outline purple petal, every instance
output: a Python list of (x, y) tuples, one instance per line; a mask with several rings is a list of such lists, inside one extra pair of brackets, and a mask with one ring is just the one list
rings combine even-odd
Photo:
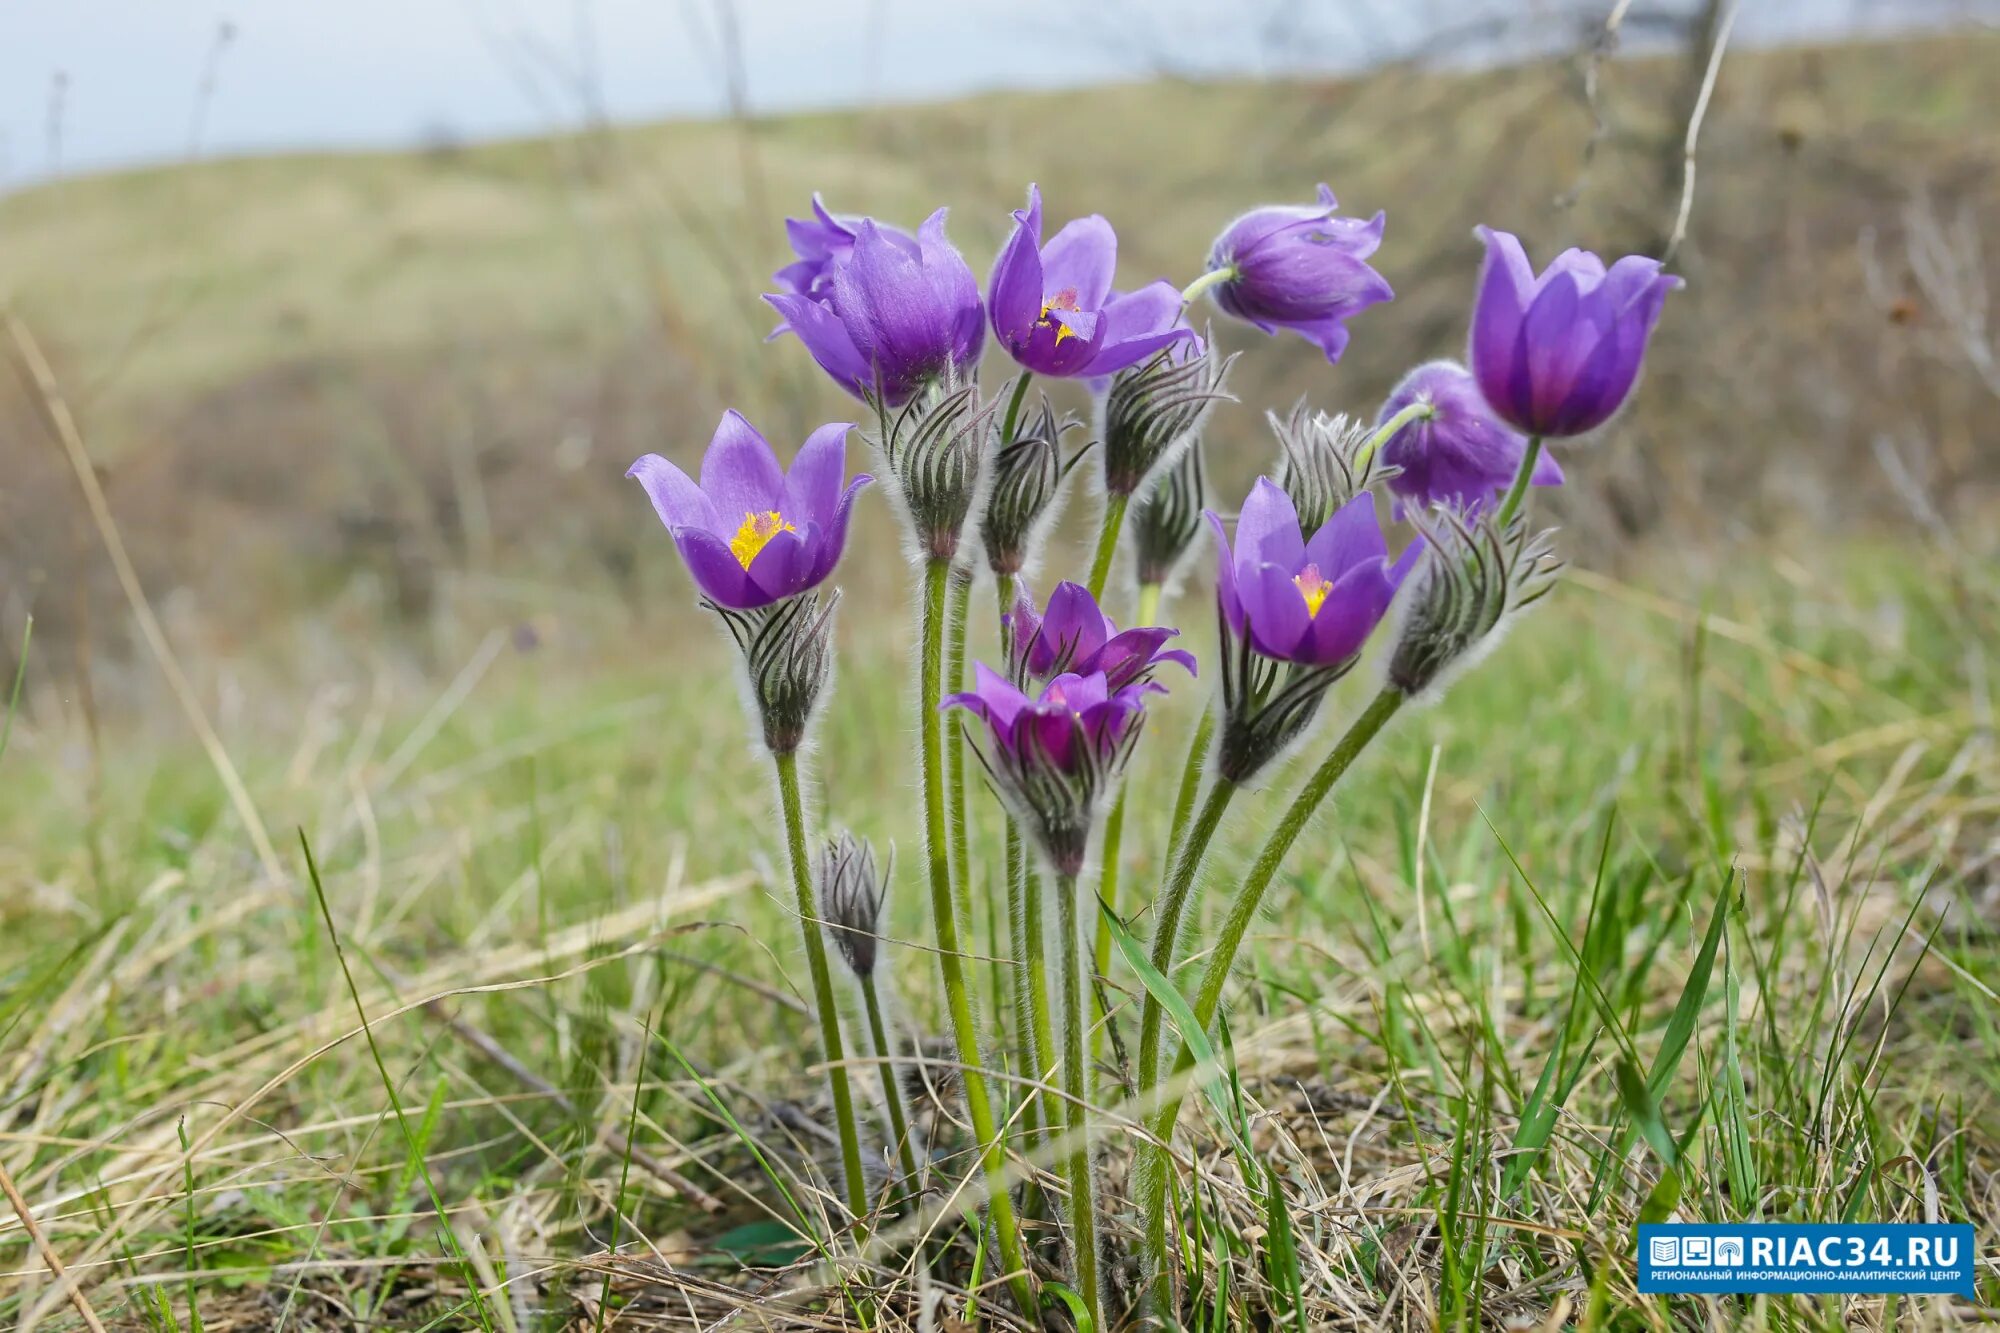
[(1305, 638), (1304, 647), (1307, 659), (1318, 665), (1331, 665), (1357, 654), (1385, 613), (1398, 587), (1389, 577), (1387, 561), (1378, 559), (1353, 567), (1333, 583)]
[(1242, 507), (1236, 526), (1235, 549), (1238, 567), (1265, 562), (1283, 566), (1288, 576), (1304, 563), (1304, 544), (1295, 507), (1289, 495), (1267, 477), (1259, 477)]
[(1040, 641), (1055, 658), (1073, 664), (1085, 660), (1103, 647), (1113, 627), (1087, 589), (1073, 582), (1063, 581), (1051, 594), (1042, 619)]
[(722, 606), (738, 610), (767, 605), (772, 599), (766, 596), (755, 586), (724, 540), (713, 533), (697, 528), (690, 527), (675, 530), (674, 540), (697, 585), (705, 596)]
[(1216, 586), (1219, 606), (1232, 632), (1241, 634), (1243, 621), (1243, 609), (1235, 573), (1235, 560), (1230, 540), (1221, 518), (1213, 510), (1203, 510), (1203, 516), (1208, 522), (1216, 538), (1218, 559)]
[(1578, 370), (1602, 340), (1600, 333), (1580, 317), (1581, 296), (1576, 279), (1565, 272), (1550, 279), (1531, 305), (1520, 330), (1524, 350), (1516, 367), (1515, 400), (1529, 402), (1533, 422), (1545, 431), (1568, 396)]
[(1518, 425), (1526, 404), (1513, 396), (1521, 326), (1535, 282), (1533, 271), (1517, 237), (1481, 226), (1475, 231), (1486, 247), (1472, 324), (1469, 352), (1470, 366), (1488, 402)]
[(950, 312), (952, 360), (961, 366), (975, 361), (983, 343), (985, 315), (981, 302), (976, 278), (961, 254), (945, 237), (945, 221), (948, 209), (939, 208), (920, 228), (918, 239), (923, 270), (941, 311)]
[(1076, 309), (1093, 312), (1102, 306), (1110, 291), (1116, 266), (1117, 240), (1111, 225), (1101, 216), (1093, 215), (1071, 221), (1042, 247), (1043, 301), (1062, 295), (1073, 295)]
[(797, 594), (812, 586), (812, 576), (816, 563), (816, 547), (824, 543), (824, 532), (815, 522), (800, 530), (781, 530), (773, 535), (754, 556), (747, 572), (751, 583), (769, 600), (774, 602)]
[(713, 531), (720, 527), (720, 521), (713, 504), (681, 468), (657, 454), (648, 454), (637, 460), (628, 471), (627, 477), (637, 479), (646, 491), (663, 523), (670, 530), (685, 527), (698, 527)]
[(796, 335), (821, 367), (842, 387), (859, 396), (873, 383), (874, 377), (868, 361), (857, 349), (845, 326), (826, 305), (802, 296), (767, 293), (764, 299), (778, 311), (785, 321), (780, 331)]
[(713, 502), (719, 521), (716, 532), (733, 532), (745, 515), (781, 509), (785, 496), (785, 476), (771, 445), (733, 408), (725, 412), (704, 455), (700, 473), (700, 488)]
[(815, 584), (826, 579), (843, 552), (852, 509), (855, 498), (862, 489), (872, 482), (870, 474), (857, 474), (840, 496), (830, 518), (821, 518), (823, 533), (817, 549), (811, 582)]
[(852, 423), (829, 423), (818, 428), (809, 435), (797, 453), (785, 481), (785, 502), (780, 508), (787, 520), (801, 526), (807, 521), (827, 522), (840, 500), (844, 474), (847, 435), (853, 428)]
[(1254, 648), (1263, 655), (1282, 660), (1296, 660), (1311, 623), (1303, 596), (1288, 568), (1271, 563), (1262, 563), (1251, 569), (1245, 578), (1240, 570), (1239, 575), (1250, 637)]
[(1365, 561), (1384, 559), (1388, 550), (1375, 512), (1375, 496), (1365, 490), (1348, 501), (1326, 522), (1306, 545), (1305, 560), (1318, 566), (1322, 577), (1336, 583), (1346, 571)]
[(859, 355), (887, 381), (905, 382), (942, 367), (952, 331), (918, 260), (885, 239), (871, 221), (863, 220), (852, 254), (833, 271), (835, 305)]
[(1143, 361), (1165, 347), (1177, 343), (1201, 344), (1193, 330), (1180, 322), (1183, 308), (1178, 290), (1166, 281), (1156, 281), (1134, 292), (1114, 297), (1103, 309), (1103, 330), (1089, 368), (1092, 375), (1108, 375)]
[(1038, 187), (1030, 184), (1028, 209), (1014, 212), (1015, 228), (1000, 252), (989, 283), (989, 311), (994, 331), (1012, 349), (1016, 341), (1026, 337), (1039, 317), (1043, 300), (1043, 271), (1040, 257), (1041, 203)]

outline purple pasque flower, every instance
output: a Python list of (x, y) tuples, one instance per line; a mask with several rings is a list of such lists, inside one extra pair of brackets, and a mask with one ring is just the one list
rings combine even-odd
[(1320, 347), (1330, 363), (1338, 361), (1350, 337), (1344, 322), (1362, 309), (1394, 298), (1390, 284), (1366, 262), (1380, 245), (1385, 217), (1379, 211), (1371, 220), (1336, 216), (1337, 201), (1328, 185), (1320, 184), (1318, 206), (1263, 206), (1246, 213), (1230, 224), (1214, 241), (1208, 263), (1210, 273), (1227, 273), (1213, 288), (1214, 301), (1227, 313), (1272, 334), (1289, 327)]
[[(785, 220), (787, 237), (797, 259), (772, 275), (783, 292), (821, 301), (831, 299), (833, 266), (852, 252), (862, 222), (872, 221), (882, 236), (911, 256), (922, 258), (919, 238), (900, 228), (859, 216), (839, 216), (828, 210), (817, 191), (812, 198), (812, 218)], [(782, 322), (773, 337), (789, 328)]]
[(847, 423), (830, 423), (809, 434), (787, 474), (769, 444), (738, 412), (725, 412), (702, 460), (699, 484), (673, 463), (654, 453), (639, 458), (626, 473), (644, 486), (702, 593), (720, 608), (742, 611), (765, 607), (813, 588), (828, 577), (843, 550), (853, 498), (872, 479), (864, 473), (844, 483)]
[(1255, 652), (1266, 658), (1312, 666), (1332, 666), (1355, 657), (1386, 612), (1401, 582), (1417, 561), (1418, 543), (1391, 564), (1370, 492), (1351, 498), (1308, 540), (1303, 533), (1291, 498), (1268, 478), (1258, 478), (1239, 515), (1233, 548), (1218, 515), (1206, 512), (1220, 544), (1218, 597), (1223, 617), (1234, 636), (1246, 636)]
[(1573, 248), (1561, 254), (1537, 277), (1517, 237), (1482, 226), (1475, 230), (1486, 247), (1470, 337), (1470, 368), (1488, 403), (1501, 418), (1530, 435), (1560, 437), (1584, 434), (1605, 422), (1621, 407), (1638, 378), (1648, 341), (1668, 292), (1684, 284), (1679, 278), (1661, 273), (1661, 262), (1642, 256), (1625, 256), (1608, 268), (1597, 255)]
[[(1389, 477), (1388, 488), (1404, 502), (1421, 507), (1444, 503), (1469, 511), (1503, 493), (1512, 482), (1526, 448), (1526, 438), (1495, 416), (1470, 372), (1456, 362), (1438, 359), (1411, 370), (1386, 399), (1376, 421), (1379, 428), (1411, 405), (1428, 404), (1431, 414), (1405, 424), (1381, 446), (1381, 461), (1400, 470)], [(1561, 466), (1545, 451), (1539, 455), (1529, 480), (1537, 486), (1559, 486), (1564, 480)]]
[(928, 385), (957, 383), (976, 362), (984, 340), (984, 313), (975, 276), (945, 235), (946, 209), (939, 209), (925, 221), (914, 238), (864, 217), (852, 223), (853, 239), (842, 253), (829, 252), (809, 291), (765, 295), (784, 320), (778, 331), (796, 334), (822, 368), (846, 389), (867, 401), (878, 398), (887, 406), (899, 406)]
[(1084, 586), (1065, 580), (1051, 592), (1045, 612), (1038, 612), (1024, 584), (1020, 584), (1015, 606), (1005, 619), (1017, 672), (1025, 679), (1046, 680), (1060, 674), (1103, 674), (1114, 692), (1147, 678), (1161, 663), (1172, 662), (1184, 667), (1191, 676), (1199, 673), (1195, 657), (1184, 650), (1163, 648), (1166, 641), (1179, 635), (1178, 629), (1145, 625), (1120, 632)]
[(1027, 209), (1014, 211), (1015, 231), (998, 255), (989, 284), (989, 307), (995, 334), (1018, 364), (1035, 373), (1059, 377), (1103, 377), (1140, 362), (1171, 343), (1200, 341), (1180, 320), (1182, 305), (1178, 291), (1163, 280), (1123, 295), (1112, 293), (1117, 250), (1116, 234), (1104, 218), (1095, 214), (1069, 222), (1044, 245), (1042, 241), (1042, 206), (1038, 186), (1029, 185)]
[(1083, 870), (1089, 839), (1103, 797), (1123, 767), (1140, 730), (1147, 695), (1165, 690), (1155, 682), (1136, 682), (1115, 689), (1104, 672), (1060, 674), (1031, 696), (981, 662), (974, 667), (974, 689), (946, 697), (940, 708), (962, 708), (986, 724), (986, 742), (973, 748), (1005, 796), (1018, 806), (1024, 822), (1061, 874), (1073, 877)]

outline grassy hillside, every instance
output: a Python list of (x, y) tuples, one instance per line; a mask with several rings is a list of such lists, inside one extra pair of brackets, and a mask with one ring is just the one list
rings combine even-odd
[[(820, 189), (836, 205), (911, 221), (939, 203), (953, 206), (952, 234), (982, 271), (1029, 179), (1041, 181), (1054, 219), (1099, 209), (1120, 225), (1124, 280), (1192, 276), (1220, 224), (1257, 199), (1304, 197), (1324, 178), (1355, 212), (1389, 211), (1381, 264), (1400, 300), (1357, 321), (1352, 352), (1334, 371), (1294, 340), (1262, 347), (1238, 380), (1244, 399), (1369, 409), (1405, 367), (1460, 347), (1479, 220), (1519, 230), (1541, 254), (1576, 241), (1609, 251), (1658, 248), (1676, 210), (1687, 68), (1669, 60), (1610, 64), (1591, 107), (1573, 63), (1464, 76), (1402, 71), (1335, 83), (1206, 86), (1162, 84), (731, 124), (670, 125), (432, 154), (288, 157), (216, 163), (62, 183), (0, 200), (0, 287), (51, 344), (147, 572), (241, 632), (270, 600), (323, 599), (360, 567), (421, 616), (449, 571), (549, 577), (631, 595), (640, 550), (622, 466), (649, 448), (689, 457), (727, 404), (789, 436), (853, 410), (794, 343), (761, 344), (772, 318), (757, 296), (784, 255), (781, 221)], [(1690, 280), (1654, 356), (1652, 390), (1600, 455), (1601, 491), (1558, 500), (1573, 539), (1600, 555), (1663, 523), (1706, 538), (1904, 513), (1880, 488), (1852, 486), (1876, 435), (1917, 423), (1942, 444), (1939, 492), (1983, 507), (1995, 479), (1973, 439), (1976, 406), (1949, 377), (1920, 378), (1939, 319), (1919, 303), (1895, 318), (1884, 307), (1903, 293), (1903, 210), (1922, 191), (1944, 216), (2000, 214), (2000, 92), (1988, 77), (2000, 40), (1990, 35), (1878, 46), (1732, 54), (1705, 129), (1692, 232), (1678, 262)], [(0, 570), (8, 584), (41, 583), (67, 536), (69, 480), (36, 446), (24, 403), (0, 384), (0, 422), (26, 458), (0, 489)], [(1261, 414), (1238, 410), (1217, 417), (1223, 489), (1239, 488), (1263, 463)], [(1872, 232), (1888, 292), (1870, 293), (1859, 243)], [(43, 604), (48, 634), (76, 613)], [(1230, 327), (1231, 346), (1262, 341)]]

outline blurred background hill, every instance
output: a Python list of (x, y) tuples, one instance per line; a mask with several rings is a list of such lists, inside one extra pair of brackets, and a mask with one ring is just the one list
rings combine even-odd
[[(1241, 207), (1333, 186), (1350, 212), (1389, 214), (1380, 263), (1399, 299), (1358, 321), (1348, 358), (1330, 369), (1302, 342), (1279, 341), (1240, 367), (1242, 397), (1370, 413), (1404, 368), (1461, 349), (1481, 221), (1519, 231), (1542, 259), (1564, 245), (1658, 253), (1669, 243), (1686, 181), (1685, 130), (1726, 7), (1709, 3), (1666, 19), (1613, 9), (1632, 29), (1607, 35), (1599, 9), (1535, 28), (1546, 50), (1472, 69), (1438, 58), (1501, 40), (1482, 28), (1362, 74), (1198, 81), (1170, 76), (1107, 87), (637, 126), (596, 123), (555, 136), (469, 146), (442, 134), (417, 151), (294, 154), (187, 163), (27, 184), (0, 200), (0, 286), (47, 345), (147, 584), (198, 631), (239, 647), (273, 632), (272, 608), (318, 607), (396, 629), (421, 651), (441, 616), (527, 620), (583, 605), (646, 609), (671, 571), (623, 467), (648, 449), (692, 460), (724, 406), (738, 406), (782, 442), (822, 420), (856, 415), (791, 340), (762, 344), (773, 318), (757, 296), (786, 255), (781, 221), (821, 190), (833, 207), (911, 222), (948, 203), (953, 237), (983, 273), (1028, 180), (1040, 181), (1053, 220), (1101, 210), (1121, 229), (1124, 283), (1198, 273), (1210, 238)], [(1600, 563), (1666, 548), (1678, 562), (1716, 561), (1734, 542), (1799, 525), (1843, 529), (1921, 522), (1925, 502), (1984, 513), (1997, 475), (1975, 346), (2000, 204), (2000, 38), (1973, 30), (1729, 51), (1703, 125), (1687, 233), (1674, 258), (1690, 284), (1664, 325), (1639, 407), (1592, 450), (1593, 483), (1554, 502), (1578, 553)], [(51, 646), (88, 636), (115, 663), (123, 616), (66, 466), (12, 377), (0, 385), (0, 642), (14, 642), (30, 608)], [(1219, 413), (1213, 455), (1225, 498), (1266, 465), (1270, 445), (1257, 411)], [(1217, 328), (1233, 347), (1258, 335)]]

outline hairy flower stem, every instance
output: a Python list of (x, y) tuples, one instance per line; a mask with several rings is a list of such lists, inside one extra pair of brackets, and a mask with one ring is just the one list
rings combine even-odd
[(1543, 446), (1542, 436), (1536, 435), (1529, 437), (1521, 462), (1496, 515), (1497, 521), (1503, 532), (1522, 505)]
[[(1207, 959), (1193, 1008), (1195, 1019), (1204, 1031), (1212, 1023), (1237, 953), (1269, 885), (1295, 841), (1323, 801), (1373, 739), (1407, 700), (1393, 688), (1384, 688), (1353, 723), (1305, 783), (1267, 839), (1250, 872), (1238, 890), (1225, 923)], [(1163, 1148), (1148, 1147), (1139, 1174), (1149, 1280), (1156, 1303), (1163, 1303), (1168, 1293), (1167, 1151)], [(1166, 1098), (1148, 1121), (1151, 1142), (1169, 1144), (1184, 1099), (1179, 1091)], [(1184, 1043), (1174, 1066), (1176, 1082), (1193, 1066), (1193, 1055)]]
[[(1033, 1081), (1038, 1085), (1045, 1084), (1056, 1071), (1056, 1047), (1045, 956), (1046, 931), (1043, 914), (1043, 886), (1031, 860), (1024, 868), (1024, 902), (1023, 923), (1026, 947), (1023, 981), (1027, 997), (1028, 1025), (1023, 1036)], [(1042, 1110), (1041, 1122), (1052, 1133), (1063, 1118), (1057, 1114), (1055, 1099), (1037, 1091)]]
[(1376, 452), (1406, 426), (1417, 420), (1434, 416), (1437, 410), (1432, 403), (1420, 400), (1409, 404), (1400, 410), (1378, 428), (1354, 455), (1353, 466), (1358, 470), (1364, 468)]
[(1068, 1188), (1067, 1219), (1073, 1254), (1075, 1284), (1096, 1329), (1106, 1329), (1097, 1274), (1097, 1240), (1089, 1124), (1091, 1064), (1086, 1055), (1084, 1030), (1088, 1023), (1077, 884), (1073, 876), (1057, 877), (1063, 957), (1064, 1035), (1063, 1083), (1069, 1145), (1064, 1168)]
[(971, 995), (964, 976), (947, 841), (941, 715), (943, 647), (950, 562), (932, 559), (926, 563), (920, 639), (921, 650), (919, 702), (928, 877), (942, 979), (961, 1065), (966, 1106), (988, 1181), (988, 1206), (1011, 1290), (1024, 1313), (1037, 1309), (1023, 1260), (1017, 1222), (1006, 1185), (1004, 1157), (985, 1080)]
[[(1104, 905), (1115, 912), (1117, 908), (1117, 893), (1121, 872), (1122, 835), (1125, 820), (1127, 791), (1122, 785), (1107, 817), (1103, 833), (1098, 896)], [(1095, 934), (1093, 956), (1096, 975), (1101, 977), (1109, 974), (1112, 943), (1109, 920), (1099, 913)], [(1140, 588), (1133, 627), (1155, 625), (1162, 592), (1160, 584), (1148, 584)], [(1102, 1032), (1093, 1043), (1093, 1055), (1101, 1054)], [(1100, 1015), (1108, 1020), (1108, 1012)]]
[(1192, 815), (1205, 770), (1206, 762), (1215, 723), (1216, 706), (1212, 704), (1204, 708), (1191, 737), (1188, 754), (1172, 814), (1167, 849), (1169, 865), (1177, 854)]
[(1201, 295), (1210, 289), (1233, 280), (1239, 275), (1233, 266), (1224, 266), (1204, 273), (1189, 284), (1181, 293), (1181, 300), (1184, 307), (1191, 304)]
[(829, 1078), (845, 1178), (845, 1194), (851, 1214), (857, 1219), (867, 1215), (868, 1203), (852, 1099), (830, 973), (812, 887), (795, 752), (773, 752), (777, 774), (797, 908), (807, 955), (823, 1048), (829, 1065)]
[(911, 1135), (895, 1066), (896, 1049), (889, 1037), (875, 976), (871, 973), (858, 978), (874, 1056), (878, 1060), (884, 1101), (900, 1164), (905, 1176), (904, 1190), (913, 1192), (921, 1187), (914, 1141)]
[(1106, 495), (1099, 537), (1087, 586), (1093, 598), (1100, 600), (1115, 557), (1120, 533), (1130, 497), (1122, 493), (1112, 492)]
[[(967, 810), (965, 740), (960, 727), (951, 727), (946, 738), (946, 770), (952, 881), (959, 918), (970, 928), (972, 908)], [(946, 628), (945, 693), (963, 689), (967, 648), (968, 613), (973, 581), (971, 570), (954, 566), (950, 574)]]
[[(1219, 776), (1212, 786), (1172, 863), (1169, 877), (1158, 898), (1150, 962), (1161, 975), (1171, 979), (1180, 925), (1209, 844), (1233, 796), (1240, 790), (1239, 785)], [(1157, 1082), (1160, 1059), (1160, 1034), (1164, 1016), (1162, 1007), (1149, 991), (1142, 1007), (1141, 1031), (1138, 1061), (1138, 1092), (1143, 1098)]]
[[(1104, 905), (1115, 912), (1122, 848), (1122, 838), (1126, 809), (1126, 789), (1121, 785), (1103, 827), (1098, 894)], [(1108, 976), (1112, 941), (1107, 918), (1098, 914), (1091, 956), (1096, 977)], [(1104, 1028), (1093, 1029), (1092, 1052), (1093, 1060), (1102, 1054)], [(1108, 1018), (1108, 1011), (1098, 1010), (1100, 1017)], [(1097, 990), (1092, 986), (1094, 999)]]

